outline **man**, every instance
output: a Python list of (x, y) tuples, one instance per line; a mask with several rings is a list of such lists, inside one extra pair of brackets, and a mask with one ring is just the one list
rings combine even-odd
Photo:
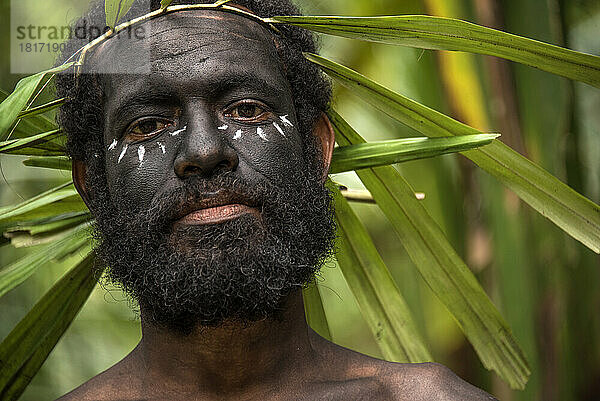
[[(319, 72), (302, 58), (302, 51), (315, 51), (311, 35), (294, 27), (283, 27), (277, 33), (250, 17), (218, 10), (188, 10), (167, 14), (143, 23), (147, 34), (142, 40), (122, 37), (107, 40), (88, 56), (82, 75), (63, 74), (57, 81), (58, 94), (68, 98), (59, 119), (67, 135), (76, 187), (96, 218), (97, 253), (110, 278), (135, 299), (140, 307), (143, 336), (138, 346), (120, 362), (60, 399), (67, 400), (489, 400), (493, 397), (463, 381), (439, 364), (395, 364), (364, 356), (328, 342), (312, 331), (305, 322), (301, 291), (332, 251), (335, 234), (330, 196), (324, 185), (334, 145), (334, 134), (325, 114), (331, 91)], [(235, 6), (259, 15), (294, 14), (298, 11), (286, 0), (238, 0)], [(100, 3), (84, 21), (99, 26), (104, 16)], [(82, 44), (72, 41), (65, 53), (70, 54)], [(134, 5), (130, 18), (144, 13)], [(104, 74), (108, 70), (128, 73)]]

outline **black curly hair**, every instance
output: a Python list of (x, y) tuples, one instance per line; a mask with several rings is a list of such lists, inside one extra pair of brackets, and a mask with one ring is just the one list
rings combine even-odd
[[(104, 129), (102, 92), (97, 75), (83, 73), (75, 80), (72, 70), (57, 75), (56, 85), (57, 97), (67, 99), (58, 114), (58, 122), (67, 136), (67, 153), (72, 159), (82, 161), (97, 171), (104, 157), (103, 134)], [(278, 26), (280, 33), (273, 34), (279, 56), (283, 64), (291, 88), (300, 129), (306, 146), (315, 146), (314, 139), (310, 133), (321, 113), (327, 109), (331, 96), (330, 85), (318, 68), (304, 58), (301, 52), (315, 52), (317, 48), (313, 35), (304, 29), (292, 26)], [(99, 29), (94, 32), (84, 27), (100, 27), (105, 25), (104, 1), (98, 1), (92, 5), (88, 13), (75, 22), (72, 28), (75, 33), (81, 26), (89, 37), (74, 37), (67, 42), (65, 49), (56, 63), (61, 64), (86, 44), (101, 34)], [(278, 15), (300, 15), (299, 9), (288, 0), (235, 0), (231, 3), (247, 8), (257, 15), (263, 17)], [(135, 0), (132, 7), (125, 17), (129, 20), (145, 14), (148, 10), (148, 0)], [(211, 3), (215, 0), (175, 0), (170, 4), (202, 4)], [(160, 6), (160, 0), (150, 0), (150, 10), (157, 10)]]

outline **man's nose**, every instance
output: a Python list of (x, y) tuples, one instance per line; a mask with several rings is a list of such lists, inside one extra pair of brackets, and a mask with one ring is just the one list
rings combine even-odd
[(183, 136), (181, 144), (174, 166), (175, 172), (179, 178), (183, 179), (193, 176), (199, 176), (208, 177), (221, 172), (228, 171), (232, 171), (237, 168), (239, 161), (237, 153), (227, 142), (223, 136), (223, 132), (217, 129), (216, 125), (206, 116), (197, 116), (198, 113), (194, 113), (196, 117), (189, 119), (185, 132), (179, 134)]

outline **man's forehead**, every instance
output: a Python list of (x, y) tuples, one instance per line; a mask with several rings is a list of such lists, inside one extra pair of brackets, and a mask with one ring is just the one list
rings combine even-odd
[(181, 67), (186, 63), (192, 65), (207, 61), (212, 57), (229, 58), (228, 62), (234, 62), (236, 57), (238, 62), (244, 62), (249, 54), (255, 54), (269, 63), (277, 60), (275, 44), (269, 31), (259, 23), (249, 18), (227, 12), (210, 10), (187, 10), (164, 15), (139, 25), (136, 30), (123, 31), (117, 36), (106, 41), (97, 48), (91, 58), (92, 70), (102, 73), (120, 72), (133, 73), (148, 73), (152, 71)]
[[(272, 89), (273, 93), (289, 93), (289, 87), (271, 33), (257, 22), (239, 15), (216, 11), (194, 10), (173, 13), (148, 22), (148, 36), (142, 40), (113, 38), (95, 53), (91, 61), (101, 73), (107, 70), (128, 71), (128, 75), (118, 74), (103, 74), (102, 85), (109, 97), (123, 99), (151, 89), (159, 89), (172, 94), (189, 92), (192, 87), (196, 92), (209, 95), (223, 87), (229, 88), (241, 81), (247, 81), (247, 86), (259, 86)], [(117, 108), (118, 101), (110, 105)]]

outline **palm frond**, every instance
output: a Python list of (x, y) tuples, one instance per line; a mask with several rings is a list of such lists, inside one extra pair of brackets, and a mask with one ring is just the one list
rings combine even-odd
[(67, 182), (16, 205), (8, 206), (0, 209), (0, 226), (13, 226), (17, 223), (26, 222), (39, 221), (43, 219), (49, 219), (64, 215), (72, 216), (88, 210), (85, 204), (75, 189), (72, 182)]
[(500, 57), (571, 79), (580, 81), (596, 87), (600, 87), (600, 57), (572, 50), (455, 19), (420, 15), (365, 17), (315, 16), (278, 16), (266, 20), (272, 23), (283, 23), (295, 25), (318, 32), (362, 40), (428, 49), (469, 52)]
[(337, 186), (329, 182), (328, 187), (334, 193), (335, 212), (338, 229), (338, 246), (339, 250), (336, 255), (341, 271), (357, 301), (360, 311), (367, 322), (385, 358), (389, 360), (401, 362), (420, 362), (431, 361), (432, 357), (415, 325), (410, 311), (395, 283), (365, 228), (341, 194)]
[(0, 400), (14, 400), (18, 399), (62, 336), (86, 301), (96, 284), (96, 278), (93, 273), (94, 257), (91, 253), (77, 262), (73, 268), (48, 291), (0, 344)]
[[(24, 282), (28, 278), (40, 267), (53, 260), (60, 260), (79, 250), (89, 242), (89, 238), (84, 231), (85, 225), (80, 225), (76, 227), (61, 231), (49, 244), (37, 248), (21, 259), (6, 267), (0, 268), (0, 297)], [(31, 244), (32, 246), (37, 244)]]
[[(462, 153), (516, 193), (519, 197), (570, 235), (581, 242), (596, 253), (600, 253), (600, 207), (575, 191), (537, 165), (497, 140), (488, 146)], [(481, 132), (386, 88), (348, 68), (319, 56), (307, 53), (306, 58), (318, 65), (329, 75), (352, 90), (353, 93), (395, 119), (429, 137), (438, 137), (477, 134)]]
[(26, 108), (33, 97), (36, 90), (47, 76), (51, 76), (72, 67), (73, 63), (67, 63), (67, 64), (26, 77), (20, 80), (17, 84), (14, 91), (10, 95), (4, 99), (0, 105), (0, 140), (6, 140), (11, 128), (17, 121), (20, 115)]
[[(475, 349), (484, 366), (495, 371), (514, 388), (523, 389), (530, 372), (524, 356), (512, 335), (507, 325), (474, 276), (449, 243), (444, 234), (422, 205), (414, 196), (414, 191), (410, 186), (394, 168), (387, 166), (357, 171), (358, 176), (372, 194), (378, 205), (388, 218), (399, 237), (402, 244), (426, 282), (454, 317)], [(336, 130), (338, 142), (343, 145), (364, 143), (363, 139), (336, 113), (332, 111), (329, 115)]]
[(393, 164), (434, 157), (445, 154), (460, 152), (489, 144), (500, 135), (496, 134), (477, 134), (451, 138), (439, 138), (435, 139), (421, 138), (408, 138), (352, 145), (335, 148), (329, 171), (332, 174), (366, 168)]

